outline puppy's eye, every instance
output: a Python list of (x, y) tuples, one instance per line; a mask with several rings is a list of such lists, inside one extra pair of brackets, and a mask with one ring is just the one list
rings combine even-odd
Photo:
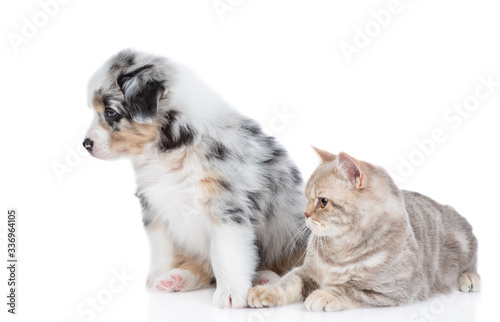
[(319, 207), (321, 208), (325, 208), (328, 204), (329, 200), (326, 198), (319, 198)]
[(111, 109), (106, 109), (104, 112), (105, 116), (112, 119), (116, 117), (118, 114), (117, 112)]

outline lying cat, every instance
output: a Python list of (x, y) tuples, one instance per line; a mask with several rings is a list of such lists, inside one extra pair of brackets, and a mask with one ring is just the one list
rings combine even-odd
[(263, 285), (252, 288), (248, 295), (248, 305), (252, 307), (278, 306), (305, 300), (306, 309), (314, 311), (336, 311), (345, 309), (365, 307), (396, 306), (423, 300), (433, 295), (447, 293), (458, 287), (463, 292), (480, 291), (480, 279), (476, 271), (477, 241), (468, 222), (451, 207), (442, 205), (429, 198), (414, 192), (399, 190), (385, 170), (380, 167), (355, 159), (344, 153), (336, 155), (316, 149), (323, 162), (315, 171), (307, 183), (306, 194), (309, 201), (305, 215), (307, 227), (312, 231), (303, 265), (294, 269), (273, 285)]

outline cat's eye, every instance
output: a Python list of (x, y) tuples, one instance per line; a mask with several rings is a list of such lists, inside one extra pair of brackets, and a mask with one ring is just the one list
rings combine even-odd
[(326, 198), (319, 198), (319, 204), (318, 204), (320, 208), (325, 208), (328, 204), (329, 200)]

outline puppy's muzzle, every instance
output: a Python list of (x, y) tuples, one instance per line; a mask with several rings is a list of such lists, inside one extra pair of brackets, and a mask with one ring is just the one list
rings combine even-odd
[(83, 141), (83, 145), (86, 150), (90, 153), (92, 152), (92, 150), (94, 143), (91, 139), (87, 138)]

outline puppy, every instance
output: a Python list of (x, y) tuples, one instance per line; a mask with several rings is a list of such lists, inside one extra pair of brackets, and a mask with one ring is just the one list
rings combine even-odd
[[(92, 156), (101, 159), (129, 158), (136, 173), (137, 195), (142, 207), (143, 223), (150, 241), (151, 263), (147, 286), (166, 292), (191, 290), (205, 287), (216, 281), (216, 289), (213, 300), (216, 307), (246, 307), (246, 297), (254, 279), (259, 277), (256, 271), (270, 270), (282, 275), (300, 261), (306, 246), (307, 232), (300, 229), (304, 222), (303, 213), (307, 202), (302, 192), (303, 185), (300, 173), (283, 148), (271, 137), (263, 133), (259, 125), (234, 110), (190, 71), (168, 59), (125, 49), (109, 59), (92, 77), (88, 86), (88, 103), (94, 113), (94, 118), (83, 144)], [(268, 271), (261, 276), (267, 280), (271, 276)]]

